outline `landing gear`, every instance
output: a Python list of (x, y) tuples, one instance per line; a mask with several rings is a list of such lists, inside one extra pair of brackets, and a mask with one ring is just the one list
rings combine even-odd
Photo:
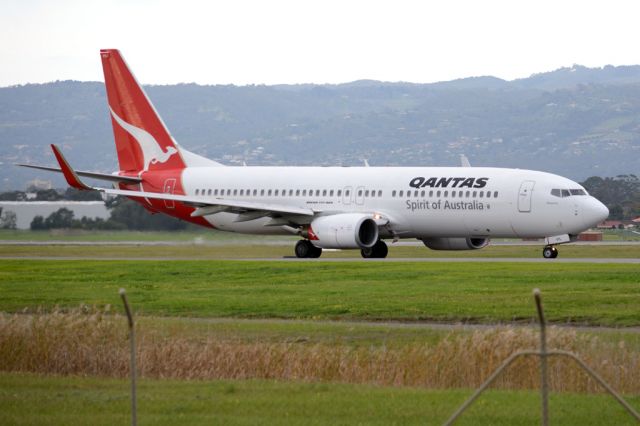
[(319, 258), (322, 253), (322, 249), (314, 246), (309, 240), (301, 240), (296, 243), (295, 248), (295, 254), (297, 258)]
[(386, 244), (382, 240), (378, 240), (371, 248), (366, 248), (361, 250), (361, 254), (363, 258), (386, 258), (388, 252), (388, 248)]
[(553, 246), (548, 245), (550, 246), (545, 246), (542, 253), (544, 258), (548, 259), (552, 259), (558, 257), (558, 253), (557, 249)]

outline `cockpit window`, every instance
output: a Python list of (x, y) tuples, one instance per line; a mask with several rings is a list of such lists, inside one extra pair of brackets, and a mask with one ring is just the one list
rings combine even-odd
[(563, 198), (573, 196), (583, 196), (587, 195), (586, 191), (582, 189), (557, 189), (557, 188), (551, 190), (551, 195), (556, 197)]

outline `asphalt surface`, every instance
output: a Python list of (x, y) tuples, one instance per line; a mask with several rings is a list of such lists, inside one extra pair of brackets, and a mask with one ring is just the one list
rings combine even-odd
[(473, 262), (478, 263), (560, 263), (587, 263), (610, 264), (640, 264), (640, 259), (634, 258), (558, 258), (554, 259), (534, 258), (418, 258), (365, 259), (358, 257), (349, 258), (299, 259), (294, 257), (272, 258), (200, 258), (196, 259), (188, 257), (131, 257), (77, 256), (0, 256), (0, 260), (96, 260), (115, 261), (119, 260), (140, 261), (156, 261), (160, 260), (169, 261), (189, 260), (198, 261), (215, 261), (222, 260), (245, 261), (301, 262), (332, 263), (355, 262), (413, 262), (436, 263), (440, 262), (457, 263)]

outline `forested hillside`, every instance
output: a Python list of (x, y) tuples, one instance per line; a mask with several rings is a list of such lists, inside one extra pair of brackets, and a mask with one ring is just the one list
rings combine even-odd
[[(148, 93), (178, 142), (188, 149), (230, 165), (240, 165), (244, 161), (251, 165), (360, 165), (365, 158), (373, 165), (458, 165), (458, 154), (465, 153), (475, 166), (498, 166), (541, 169), (581, 180), (593, 175), (613, 176), (640, 172), (640, 66), (593, 69), (575, 66), (510, 82), (491, 77), (480, 77), (433, 84), (390, 83), (363, 81), (340, 85), (250, 86), (201, 86), (193, 84), (147, 87)], [(0, 190), (24, 189), (28, 180), (36, 177), (51, 179), (53, 175), (14, 167), (15, 162), (54, 164), (49, 144), (60, 144), (75, 168), (110, 172), (117, 168), (103, 83), (65, 81), (46, 84), (0, 88)], [(55, 184), (63, 185), (58, 176)]]

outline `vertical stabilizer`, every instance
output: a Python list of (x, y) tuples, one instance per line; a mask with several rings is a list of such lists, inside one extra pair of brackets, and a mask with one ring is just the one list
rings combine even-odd
[(185, 168), (185, 163), (176, 144), (144, 91), (135, 78), (118, 50), (114, 49), (102, 49), (101, 55), (108, 101), (112, 122), (120, 170), (127, 172), (135, 172), (140, 173), (152, 170), (181, 169)]

